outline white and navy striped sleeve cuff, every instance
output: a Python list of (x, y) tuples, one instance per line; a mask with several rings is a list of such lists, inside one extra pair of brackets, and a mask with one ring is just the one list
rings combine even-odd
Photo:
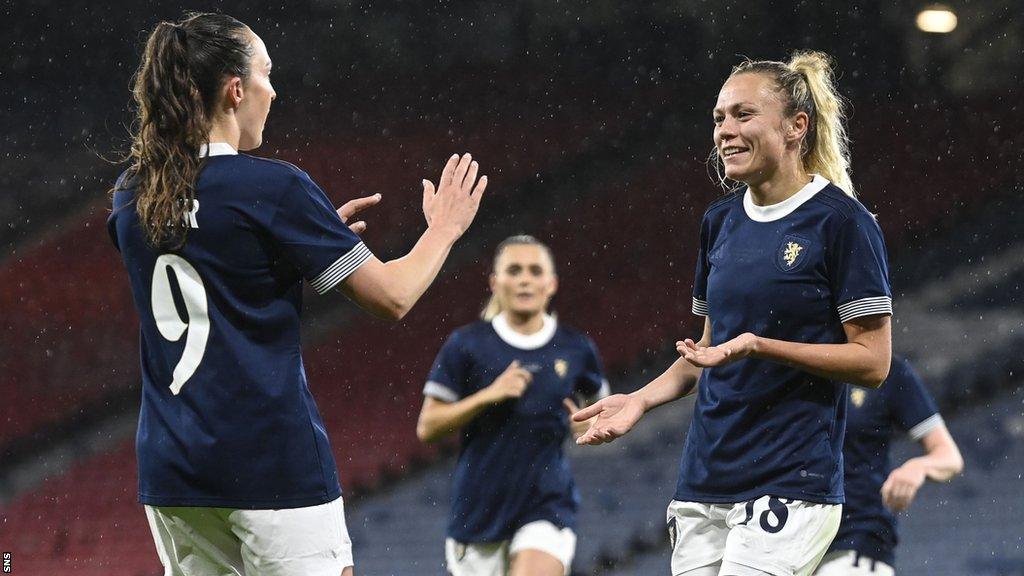
[(313, 279), (310, 283), (314, 290), (319, 294), (324, 294), (339, 284), (373, 256), (371, 252), (364, 243), (360, 242), (344, 255), (339, 258)]
[(859, 299), (843, 304), (837, 307), (838, 314), (841, 322), (846, 322), (860, 317), (874, 315), (892, 315), (892, 297), (884, 296)]
[(705, 317), (709, 315), (708, 306), (707, 302), (703, 300), (698, 299), (694, 296), (692, 306), (692, 312), (696, 315)]
[(912, 441), (919, 441), (929, 433), (940, 425), (944, 424), (944, 421), (940, 414), (936, 413), (917, 424), (909, 430), (908, 435)]
[(457, 401), (460, 399), (457, 393), (445, 385), (435, 381), (428, 381), (423, 390), (424, 396), (430, 397), (445, 402), (452, 403)]

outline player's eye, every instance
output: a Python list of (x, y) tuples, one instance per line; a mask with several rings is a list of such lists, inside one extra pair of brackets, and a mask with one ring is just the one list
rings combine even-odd
[(533, 266), (529, 269), (533, 275), (533, 276), (538, 277), (542, 275), (543, 273), (543, 269), (539, 266)]
[(507, 268), (507, 273), (511, 275), (515, 275), (519, 274), (522, 270), (522, 267), (518, 265), (512, 265)]

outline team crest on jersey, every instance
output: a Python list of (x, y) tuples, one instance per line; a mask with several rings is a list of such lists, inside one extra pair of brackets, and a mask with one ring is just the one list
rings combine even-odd
[(786, 235), (783, 239), (776, 251), (776, 262), (780, 269), (787, 272), (799, 268), (807, 258), (807, 254), (809, 245), (809, 241), (794, 235)]
[(851, 391), (850, 396), (851, 401), (855, 407), (859, 408), (864, 404), (866, 397), (866, 391), (862, 389), (856, 388)]
[(554, 369), (557, 375), (561, 378), (565, 378), (568, 372), (568, 362), (563, 359), (556, 359), (554, 363)]

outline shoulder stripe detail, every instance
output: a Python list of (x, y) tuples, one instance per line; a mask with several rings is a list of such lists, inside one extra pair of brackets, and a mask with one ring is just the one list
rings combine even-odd
[(374, 255), (361, 241), (344, 255), (339, 258), (310, 282), (311, 285), (318, 294), (323, 294), (329, 291), (346, 278)]
[(845, 322), (859, 317), (873, 315), (892, 315), (892, 297), (884, 296), (879, 297), (870, 297), (852, 301), (837, 307), (837, 311), (841, 322)]
[(940, 414), (936, 413), (917, 424), (908, 431), (908, 435), (912, 441), (918, 441), (940, 425), (944, 424), (944, 420)]
[(460, 400), (458, 394), (448, 387), (435, 381), (428, 381), (423, 390), (424, 396), (431, 397), (442, 401), (451, 403)]
[(706, 301), (700, 300), (695, 297), (692, 300), (692, 312), (696, 315), (705, 317), (709, 315), (708, 305)]

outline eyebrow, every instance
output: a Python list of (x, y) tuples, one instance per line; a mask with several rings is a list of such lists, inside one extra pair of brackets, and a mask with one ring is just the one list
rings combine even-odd
[[(734, 110), (736, 109), (746, 107), (756, 107), (757, 105), (751, 102), (741, 101), (742, 102), (734, 103), (726, 108)], [(715, 107), (712, 112), (714, 114), (718, 114), (723, 112), (723, 108)]]

